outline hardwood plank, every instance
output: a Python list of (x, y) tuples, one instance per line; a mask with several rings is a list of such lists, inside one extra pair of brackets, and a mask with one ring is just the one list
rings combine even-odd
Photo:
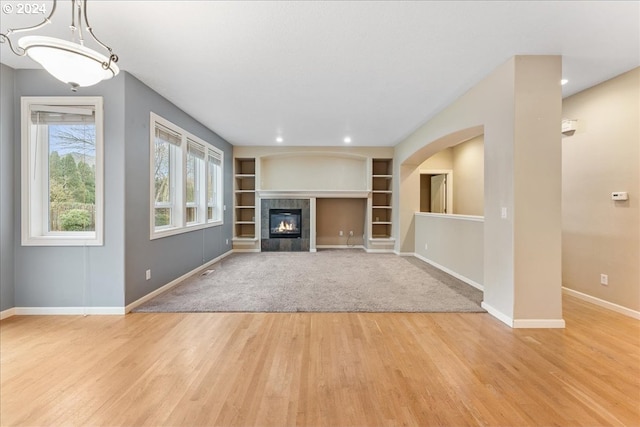
[(131, 314), (126, 316), (15, 316), (0, 322), (0, 425), (249, 425), (272, 426), (295, 425), (333, 426), (340, 425), (416, 425), (629, 426), (640, 425), (640, 322), (565, 295), (564, 308), (566, 330), (512, 330), (490, 316), (482, 313), (270, 313)]

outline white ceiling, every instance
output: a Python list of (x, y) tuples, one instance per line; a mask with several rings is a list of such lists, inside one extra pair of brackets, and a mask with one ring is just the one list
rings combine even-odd
[[(514, 55), (554, 54), (563, 56), (563, 75), (570, 81), (563, 89), (565, 97), (640, 65), (640, 1), (547, 1), (527, 2), (473, 1), (454, 2), (346, 1), (252, 2), (186, 1), (100, 1), (88, 1), (89, 20), (96, 34), (120, 56), (119, 65), (234, 145), (276, 145), (275, 138), (282, 135), (285, 145), (340, 146), (348, 134), (354, 146), (393, 146)], [(53, 23), (37, 33), (69, 39), (69, 1), (60, 1)], [(20, 15), (2, 13), (0, 30), (39, 22), (43, 15)], [(3, 43), (0, 61), (14, 68), (38, 68), (34, 61), (13, 56)]]

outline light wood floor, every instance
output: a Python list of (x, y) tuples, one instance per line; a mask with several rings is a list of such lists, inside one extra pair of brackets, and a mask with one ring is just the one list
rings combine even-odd
[(13, 317), (0, 322), (0, 425), (269, 425), (378, 426), (397, 425), (446, 426), (487, 425), (640, 426), (640, 322), (569, 297), (564, 298), (566, 330), (512, 330), (487, 314), (132, 314), (125, 316)]

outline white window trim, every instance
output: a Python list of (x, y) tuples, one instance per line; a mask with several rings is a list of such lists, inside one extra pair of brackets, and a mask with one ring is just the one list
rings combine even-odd
[[(206, 161), (209, 150), (217, 153), (221, 160), (220, 183), (219, 187), (221, 195), (220, 200), (224, 210), (224, 152), (218, 148), (212, 145), (151, 111), (150, 115), (149, 172), (149, 187), (150, 191), (149, 200), (150, 213), (149, 218), (150, 240), (157, 239), (202, 229), (224, 225), (224, 212), (219, 221), (207, 221), (207, 181), (207, 175), (208, 162)], [(172, 207), (176, 216), (174, 224), (160, 228), (155, 228), (155, 194), (153, 168), (154, 162), (155, 124), (159, 124), (181, 135), (182, 141), (178, 149), (181, 153), (175, 164), (180, 164), (180, 170), (176, 170), (174, 179), (175, 187), (171, 188), (176, 192), (171, 194), (174, 201)], [(186, 168), (188, 144), (189, 139), (205, 147), (205, 160), (202, 168), (203, 170), (200, 185), (204, 190), (200, 193), (204, 195), (199, 208), (205, 211), (198, 214), (203, 215), (204, 221), (186, 224)]]
[[(215, 196), (213, 204), (209, 204), (208, 191), (204, 199), (205, 210), (205, 220), (207, 223), (212, 225), (221, 224), (223, 220), (225, 207), (224, 206), (223, 167), (223, 153), (219, 150), (215, 150), (215, 154), (219, 155), (219, 159), (220, 165), (214, 177), (214, 182), (220, 182), (220, 191), (214, 192)], [(207, 150), (206, 157), (206, 161), (205, 180), (208, 186), (209, 161), (209, 157), (218, 157), (215, 155), (211, 156)], [(208, 209), (211, 207), (214, 211), (214, 217), (216, 210), (219, 210), (220, 219), (209, 219), (208, 214)]]
[[(194, 188), (195, 194), (195, 202), (185, 202), (185, 208), (195, 208), (196, 212), (196, 221), (192, 222), (187, 222), (186, 226), (190, 228), (206, 223), (206, 211), (203, 205), (206, 201), (206, 192), (207, 188), (206, 175), (208, 166), (206, 163), (208, 148), (208, 143), (203, 145), (201, 140), (196, 141), (192, 136), (187, 138), (187, 150), (186, 161), (189, 161), (189, 143), (192, 142), (202, 147), (204, 157), (202, 158), (195, 171), (196, 179), (196, 184)], [(186, 186), (187, 182), (185, 179), (185, 200), (186, 198)], [(186, 176), (186, 166), (185, 168), (185, 178)]]
[[(103, 97), (78, 97), (21, 97), (21, 104), (21, 242), (23, 246), (102, 246), (104, 239), (104, 188), (103, 117)], [(48, 200), (42, 200), (35, 202), (34, 192), (39, 191), (41, 198), (45, 198), (44, 192), (41, 187), (41, 183), (32, 182), (31, 178), (34, 172), (31, 153), (30, 130), (30, 113), (32, 105), (54, 105), (75, 106), (92, 105), (95, 109), (96, 143), (95, 212), (95, 232), (42, 232), (45, 220), (42, 205)], [(48, 162), (40, 158), (38, 162), (46, 169), (39, 172), (48, 172)]]

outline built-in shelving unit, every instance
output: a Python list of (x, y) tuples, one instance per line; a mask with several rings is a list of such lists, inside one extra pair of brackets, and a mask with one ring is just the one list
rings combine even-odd
[(372, 161), (372, 188), (371, 222), (372, 228), (371, 237), (374, 239), (389, 239), (392, 235), (392, 187), (393, 165), (392, 159), (374, 159)]
[(256, 163), (255, 158), (236, 158), (234, 166), (234, 178), (235, 182), (234, 193), (234, 242), (245, 240), (252, 242), (256, 240), (256, 185)]

